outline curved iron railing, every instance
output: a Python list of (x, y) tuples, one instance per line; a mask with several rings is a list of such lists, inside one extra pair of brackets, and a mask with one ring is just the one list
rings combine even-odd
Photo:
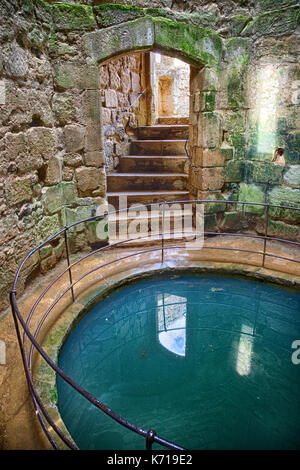
[[(96, 266), (80, 275), (77, 279), (73, 280), (72, 269), (79, 263), (96, 254), (115, 247), (123, 246), (130, 241), (147, 239), (152, 233), (141, 236), (115, 242), (90, 251), (71, 263), (68, 234), (70, 230), (88, 222), (108, 220), (110, 215), (115, 215), (128, 210), (127, 208), (102, 215), (98, 215), (78, 221), (66, 226), (30, 251), (25, 257), (17, 270), (10, 296), (10, 300), (15, 327), (29, 389), (37, 417), (43, 430), (54, 449), (60, 450), (60, 445), (57, 441), (58, 437), (68, 449), (77, 450), (76, 446), (55, 423), (49, 414), (34, 384), (32, 368), (34, 349), (41, 356), (52, 369), (59, 376), (91, 403), (121, 425), (145, 438), (146, 449), (151, 449), (153, 443), (175, 450), (185, 450), (183, 447), (157, 435), (154, 430), (146, 430), (130, 422), (117, 414), (69, 377), (49, 356), (40, 344), (38, 337), (46, 320), (60, 300), (70, 292), (74, 302), (75, 298), (74, 288), (90, 274), (115, 263), (141, 254), (161, 251), (161, 262), (163, 263), (166, 250), (184, 247), (182, 240), (166, 244), (166, 235), (176, 236), (176, 231), (165, 232), (165, 220), (166, 208), (173, 204), (191, 204), (193, 209), (206, 204), (239, 205), (243, 207), (260, 206), (264, 208), (265, 224), (265, 235), (258, 235), (247, 233), (206, 231), (198, 232), (205, 238), (223, 236), (240, 237), (263, 240), (263, 246), (261, 250), (214, 245), (202, 245), (203, 249), (225, 250), (249, 253), (255, 253), (262, 256), (261, 264), (264, 268), (266, 257), (272, 257), (300, 264), (300, 259), (295, 259), (273, 253), (267, 252), (267, 244), (270, 240), (299, 247), (300, 243), (292, 240), (268, 236), (269, 213), (270, 209), (290, 210), (300, 214), (300, 208), (262, 203), (221, 200), (188, 200), (184, 201), (173, 201), (139, 206), (135, 206), (135, 211), (139, 208), (158, 208), (162, 217), (162, 227), (158, 234), (159, 238), (158, 244), (153, 247), (141, 246), (141, 249)], [(23, 318), (17, 299), (17, 285), (28, 260), (46, 244), (53, 242), (62, 237), (64, 241), (67, 265), (53, 278), (34, 303), (27, 318)], [(69, 285), (57, 295), (39, 321), (35, 329), (31, 332), (31, 324), (39, 304), (44, 299), (50, 288), (56, 284), (67, 272), (69, 276)], [(186, 236), (195, 235), (195, 232), (187, 232)]]

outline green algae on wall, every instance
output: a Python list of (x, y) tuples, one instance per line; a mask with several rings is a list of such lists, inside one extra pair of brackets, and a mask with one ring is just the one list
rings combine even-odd
[[(265, 195), (261, 187), (254, 184), (241, 183), (240, 186), (238, 200), (242, 202), (250, 202), (254, 203), (259, 204), (265, 203)], [(264, 206), (258, 205), (239, 204), (238, 207), (239, 210), (255, 214), (262, 214), (265, 210)]]
[(252, 36), (252, 38), (256, 38), (261, 36), (286, 34), (294, 32), (296, 28), (300, 13), (299, 5), (295, 5), (290, 7), (284, 8), (261, 14), (248, 23), (245, 28), (242, 32), (242, 36)]
[(144, 10), (139, 7), (126, 5), (116, 4), (104, 4), (102, 5), (94, 6), (93, 10), (95, 15), (96, 21), (100, 27), (108, 27), (113, 25), (131, 21), (144, 16)]
[(92, 7), (86, 5), (80, 4), (75, 4), (61, 3), (59, 4), (53, 4), (52, 7), (53, 23), (56, 29), (61, 30), (65, 30), (69, 31), (96, 28), (96, 22), (94, 16)]
[(225, 61), (227, 64), (228, 71), (227, 76), (227, 86), (228, 108), (237, 111), (241, 108), (247, 107), (247, 93), (248, 65), (250, 62), (250, 44), (248, 38), (231, 38), (225, 41)]
[(268, 183), (275, 184), (281, 184), (283, 179), (283, 167), (270, 162), (266, 162), (246, 161), (245, 164), (245, 176), (248, 182)]
[(244, 67), (232, 67), (228, 73), (227, 80), (227, 85), (228, 107), (233, 110), (237, 111), (241, 108), (246, 108), (246, 89), (247, 69)]
[(185, 56), (187, 60), (199, 61), (210, 66), (217, 65), (220, 61), (222, 49), (222, 40), (217, 34), (205, 28), (185, 23), (176, 22), (163, 18), (153, 18), (152, 20), (154, 25), (155, 43), (154, 45), (160, 47), (165, 50), (178, 50)]
[(289, 7), (287, 6), (297, 5), (299, 4), (298, 0), (258, 0), (257, 3), (257, 8), (258, 12), (263, 12), (271, 10), (277, 10), (280, 8)]
[[(300, 207), (300, 190), (295, 188), (291, 188), (283, 186), (275, 186), (270, 190), (269, 195), (269, 203), (276, 205), (293, 207), (298, 208)], [(281, 220), (286, 220), (290, 222), (296, 223), (300, 223), (300, 211), (296, 211), (291, 209), (277, 208), (270, 208), (270, 215), (274, 218)]]
[(247, 24), (248, 23), (252, 20), (252, 17), (247, 15), (237, 15), (232, 18), (230, 26), (230, 32), (232, 36), (238, 36), (240, 35)]

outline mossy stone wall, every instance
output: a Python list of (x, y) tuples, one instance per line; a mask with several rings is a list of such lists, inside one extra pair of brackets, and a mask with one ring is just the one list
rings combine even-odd
[[(92, 214), (106, 199), (104, 146), (102, 137), (103, 125), (101, 109), (103, 99), (99, 77), (99, 65), (113, 57), (135, 51), (158, 50), (185, 60), (192, 65), (190, 137), (190, 154), (200, 171), (197, 177), (191, 174), (190, 187), (192, 195), (200, 198), (235, 199), (263, 193), (265, 202), (295, 205), (300, 204), (295, 194), (300, 189), (299, 173), (300, 131), (299, 120), (300, 90), (299, 1), (262, 0), (258, 1), (234, 0), (212, 2), (192, 0), (187, 4), (179, 0), (128, 1), (107, 3), (89, 0), (64, 2), (37, 0), (17, 0), (13, 2), (2, 1), (0, 7), (0, 79), (1, 83), (0, 148), (0, 188), (1, 246), (0, 293), (4, 300), (2, 307), (8, 307), (7, 293), (16, 267), (23, 255), (23, 245), (31, 249), (40, 239), (41, 233), (46, 236), (82, 214)], [(30, 269), (29, 273), (49, 257), (50, 263), (43, 262), (45, 269), (61, 259), (63, 251), (52, 245)], [(284, 216), (284, 223), (297, 227), (296, 215), (273, 211), (274, 223)], [(283, 149), (285, 162), (278, 165), (276, 149)], [(90, 243), (82, 237), (82, 247)]]

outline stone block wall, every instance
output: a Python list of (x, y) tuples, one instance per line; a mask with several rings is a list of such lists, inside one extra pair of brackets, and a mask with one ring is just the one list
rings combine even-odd
[[(113, 59), (100, 66), (100, 80), (102, 107), (102, 114), (103, 134), (138, 97), (145, 87), (145, 73), (144, 56), (142, 53), (123, 56), (117, 59)], [(118, 123), (104, 137), (104, 150), (108, 172), (117, 167), (120, 158), (129, 153), (130, 137), (136, 127), (142, 124), (144, 120), (143, 111), (145, 103), (145, 97), (143, 94)]]
[[(165, 0), (112, 2), (108, 5), (97, 1), (64, 3), (40, 0), (2, 0), (0, 7), (0, 291), (3, 310), (8, 306), (8, 292), (18, 265), (26, 252), (57, 230), (81, 218), (93, 215), (106, 196), (105, 154), (111, 152), (111, 166), (115, 165), (119, 156), (126, 151), (127, 138), (124, 132), (124, 122), (108, 140), (105, 149), (102, 130), (126, 104), (130, 85), (129, 97), (144, 87), (147, 71), (146, 52), (159, 50), (185, 60), (192, 65), (191, 77), (190, 152), (199, 172), (190, 176), (191, 196), (205, 199), (253, 201), (299, 206), (300, 199), (299, 122), (300, 91), (299, 2), (276, 0), (220, 0), (213, 2), (205, 0)], [(49, 244), (34, 257), (22, 280), (23, 286), (32, 275), (38, 272), (44, 273), (65, 255), (62, 244), (59, 240)], [(289, 210), (270, 210), (269, 231), (273, 234), (290, 234), (291, 238), (299, 240), (299, 219)], [(215, 221), (219, 230), (246, 226), (238, 207), (209, 204), (210, 225)], [(265, 214), (253, 209), (246, 218), (250, 230), (261, 232)], [(89, 247), (91, 237), (79, 228), (76, 239), (69, 240), (73, 250)], [(135, 111), (132, 120), (142, 123), (146, 113), (144, 108)], [(130, 75), (130, 82), (121, 79), (121, 71)], [(142, 52), (140, 59), (128, 57), (133, 53)]]
[[(1, 311), (8, 307), (9, 300), (8, 295), (18, 266), (27, 252), (63, 227), (77, 220), (94, 215), (99, 204), (105, 200), (106, 183), (101, 133), (102, 127), (99, 109), (101, 100), (98, 67), (88, 67), (80, 62), (80, 51), (74, 47), (72, 35), (79, 37), (80, 33), (76, 28), (74, 33), (60, 30), (52, 34), (49, 29), (50, 13), (44, 2), (4, 2), (0, 6), (0, 80), (4, 87), (5, 97), (0, 106), (0, 283)], [(63, 237), (46, 245), (34, 255), (26, 265), (17, 292), (22, 293), (28, 279), (39, 273), (44, 274), (65, 256)], [(90, 246), (89, 233), (83, 231), (84, 227), (78, 227), (77, 244), (79, 249)], [(71, 235), (70, 248), (76, 250)]]

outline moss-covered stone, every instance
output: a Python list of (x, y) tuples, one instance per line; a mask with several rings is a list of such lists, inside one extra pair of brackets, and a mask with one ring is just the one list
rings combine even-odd
[(216, 214), (212, 213), (213, 214), (205, 214), (204, 217), (204, 231), (207, 232), (217, 232), (218, 228), (217, 219)]
[(245, 172), (245, 177), (248, 182), (253, 182), (278, 184), (282, 183), (283, 175), (283, 167), (270, 162), (260, 162), (248, 161), (244, 163), (246, 167)]
[(245, 135), (243, 132), (237, 131), (231, 131), (233, 132), (229, 132), (228, 139), (228, 143), (234, 148), (235, 152), (235, 159), (239, 159), (244, 157), (244, 153), (246, 142)]
[(220, 18), (219, 13), (217, 9), (213, 9), (209, 10), (206, 10), (190, 12), (174, 12), (174, 19), (177, 21), (183, 21), (191, 23), (195, 25), (200, 26), (211, 28), (215, 28), (219, 22)]
[(113, 25), (131, 21), (144, 16), (144, 12), (142, 8), (134, 6), (129, 5), (113, 4), (106, 4), (93, 7), (95, 17), (97, 22), (100, 27), (108, 27)]
[(245, 112), (243, 111), (235, 112), (229, 111), (231, 112), (223, 112), (223, 128), (230, 133), (243, 133), (245, 130)]
[(75, 184), (73, 181), (68, 181), (64, 182), (60, 182), (59, 185), (61, 189), (62, 197), (62, 201), (64, 205), (71, 205), (75, 203), (76, 201), (77, 196), (77, 192)]
[(5, 186), (6, 198), (8, 205), (10, 206), (30, 201), (32, 197), (32, 184), (31, 177), (26, 177), (7, 181)]
[(81, 90), (86, 89), (98, 89), (100, 86), (100, 79), (98, 69), (95, 65), (91, 64), (86, 65), (82, 65), (71, 63), (65, 63), (59, 64), (55, 67), (55, 79), (57, 86), (60, 90), (67, 90), (71, 88), (76, 88)]
[(79, 105), (78, 100), (73, 94), (63, 93), (57, 93), (53, 99), (53, 107), (54, 115), (56, 120), (59, 125), (64, 126), (74, 121), (75, 121), (78, 111)]
[(204, 200), (211, 201), (217, 201), (215, 202), (209, 202), (205, 203), (205, 212), (209, 214), (224, 212), (226, 209), (226, 203), (222, 203), (225, 199), (223, 195), (219, 192), (213, 193), (214, 192), (210, 193), (207, 193), (204, 199)]
[(231, 36), (239, 36), (247, 24), (251, 21), (252, 17), (251, 17), (247, 15), (237, 15), (232, 18), (230, 22), (229, 29)]
[(36, 244), (40, 243), (44, 241), (50, 237), (50, 236), (59, 231), (61, 227), (58, 214), (53, 214), (55, 215), (47, 216), (43, 217), (43, 218), (36, 226)]
[(251, 51), (251, 47), (250, 40), (246, 38), (239, 37), (235, 37), (229, 39), (225, 41), (225, 59), (229, 64), (234, 65), (238, 65), (242, 66), (250, 64)]
[(92, 7), (86, 5), (80, 4), (75, 4), (61, 3), (59, 4), (53, 4), (52, 6), (53, 24), (56, 30), (62, 30), (69, 31), (78, 30), (88, 30), (96, 27), (96, 23)]
[[(283, 186), (276, 186), (270, 190), (268, 199), (270, 204), (300, 209), (300, 189), (295, 189)], [(300, 223), (300, 210), (286, 209), (273, 207), (275, 208), (270, 208), (270, 216), (276, 219), (280, 219), (294, 222), (295, 223)]]
[(256, 8), (259, 13), (286, 7), (291, 5), (295, 5), (299, 4), (297, 0), (258, 0)]
[(49, 26), (52, 26), (53, 21), (52, 6), (52, 5), (48, 4), (51, 2), (47, 2), (43, 0), (26, 0), (22, 1), (22, 9), (25, 2), (26, 3), (32, 15), (32, 8), (34, 9), (34, 13), (37, 19), (39, 20), (46, 25), (48, 30)]
[(222, 113), (215, 111), (213, 112), (203, 112), (201, 116), (202, 120), (203, 136), (203, 146), (211, 149), (215, 148), (219, 148), (221, 144), (222, 132)]
[(32, 30), (25, 33), (24, 35), (26, 44), (30, 45), (29, 46), (38, 50), (43, 50), (44, 46), (45, 45), (48, 38), (48, 32), (45, 31), (41, 28), (37, 26), (32, 28)]
[(276, 186), (270, 191), (269, 198), (270, 203), (277, 204), (289, 205), (290, 204), (300, 204), (300, 189), (294, 189), (283, 186)]
[(247, 108), (247, 93), (246, 89), (247, 77), (247, 66), (232, 66), (228, 72), (227, 79), (227, 86), (228, 108), (237, 111), (241, 108)]
[(283, 146), (285, 149), (285, 159), (287, 163), (289, 163), (294, 164), (292, 163), (299, 164), (300, 162), (300, 133), (298, 132), (291, 132), (287, 134), (286, 135), (284, 139)]
[(215, 97), (216, 95), (214, 91), (207, 91), (205, 92), (201, 92), (201, 110), (204, 111), (208, 112), (209, 111), (213, 111), (215, 107)]
[(288, 224), (284, 222), (280, 221), (275, 221), (270, 219), (268, 222), (268, 235), (271, 236), (294, 241), (299, 241), (300, 239), (300, 230), (299, 226)]
[(62, 200), (62, 194), (60, 184), (53, 186), (45, 188), (43, 190), (42, 202), (45, 208), (46, 213), (51, 215), (58, 212), (62, 209), (63, 205)]
[(233, 149), (231, 147), (227, 146), (222, 146), (220, 150), (220, 152), (222, 156), (224, 161), (226, 162), (232, 159), (233, 157)]
[[(242, 202), (247, 202), (252, 203), (261, 204), (265, 203), (265, 195), (262, 189), (258, 186), (254, 184), (247, 184), (242, 182), (240, 185), (239, 192), (238, 200)], [(239, 211), (256, 214), (262, 214), (265, 210), (264, 206), (258, 205), (239, 204), (237, 207)]]
[(240, 182), (243, 180), (245, 171), (245, 162), (241, 160), (230, 160), (225, 166), (225, 182)]
[(153, 18), (155, 37), (155, 45), (167, 51), (169, 50), (178, 51), (187, 59), (195, 62), (199, 61), (207, 65), (215, 65), (219, 63), (222, 50), (222, 40), (217, 34), (205, 28), (193, 25), (174, 21), (164, 18)]
[(268, 35), (272, 35), (273, 36), (291, 33), (296, 29), (300, 13), (300, 9), (297, 5), (289, 7), (280, 9), (265, 13), (255, 17), (251, 22), (249, 22), (241, 34), (244, 36), (251, 36), (255, 38)]
[(43, 193), (42, 200), (46, 213), (50, 215), (56, 213), (61, 212), (62, 208), (68, 205), (74, 205), (76, 201), (77, 195), (75, 184), (72, 180), (69, 182), (61, 182), (54, 186), (47, 187), (43, 189)]
[(276, 142), (278, 136), (272, 126), (262, 125), (258, 122), (257, 122), (252, 126), (248, 129), (248, 140), (247, 144), (246, 153), (247, 159), (252, 160), (268, 161), (272, 161), (274, 154), (275, 147), (274, 143)]
[(223, 231), (234, 232), (236, 232), (243, 228), (243, 223), (244, 221), (242, 212), (238, 211), (234, 211), (230, 212), (225, 212), (222, 221), (221, 227)]
[(167, 18), (173, 20), (174, 20), (175, 15), (174, 12), (160, 8), (147, 8), (145, 11), (146, 14), (153, 17), (160, 17)]
[(55, 130), (50, 128), (42, 127), (31, 127), (26, 133), (26, 137), (31, 155), (35, 157), (42, 157), (47, 160), (56, 155), (57, 151), (57, 136)]
[(202, 90), (203, 92), (208, 91), (218, 91), (219, 87), (220, 79), (220, 68), (218, 67), (204, 67), (202, 71), (201, 70), (202, 80)]
[(285, 183), (291, 187), (300, 189), (300, 165), (295, 165), (288, 167), (286, 173), (285, 171), (284, 176), (283, 178)]
[(19, 233), (18, 224), (18, 218), (16, 214), (11, 214), (1, 218), (0, 231), (0, 244), (2, 245), (8, 241), (13, 238)]
[(49, 53), (50, 53), (52, 57), (56, 57), (68, 55), (76, 55), (77, 51), (76, 47), (71, 46), (68, 44), (57, 39), (56, 35), (52, 34), (49, 38), (47, 44)]

